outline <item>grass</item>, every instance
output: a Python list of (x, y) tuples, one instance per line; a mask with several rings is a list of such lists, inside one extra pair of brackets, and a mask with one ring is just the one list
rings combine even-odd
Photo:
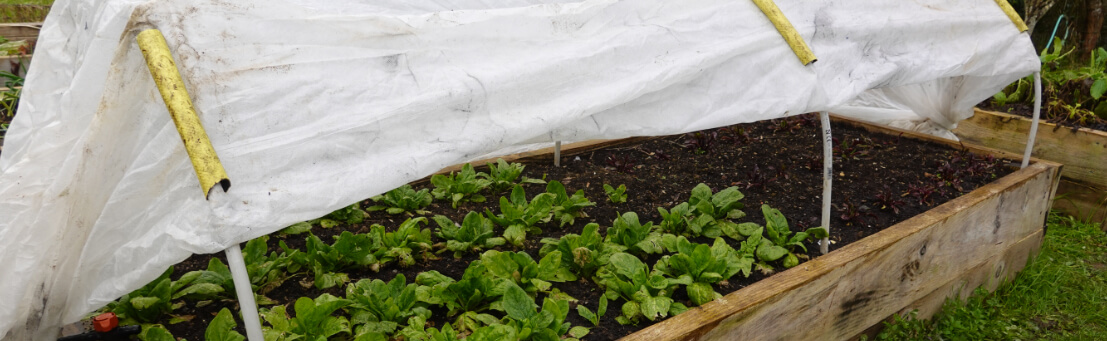
[(1041, 252), (1013, 281), (1001, 285), (993, 294), (979, 289), (964, 303), (953, 300), (946, 302), (943, 311), (930, 320), (919, 320), (911, 316), (905, 318), (897, 317), (875, 338), (879, 340), (1107, 340), (1107, 236), (1098, 225), (1078, 221), (1070, 217), (1051, 214)]
[(53, 4), (54, 0), (0, 0), (0, 5), (44, 5), (48, 6)]
[(43, 21), (49, 11), (49, 6), (53, 4), (53, 0), (0, 0), (0, 23), (40, 22)]

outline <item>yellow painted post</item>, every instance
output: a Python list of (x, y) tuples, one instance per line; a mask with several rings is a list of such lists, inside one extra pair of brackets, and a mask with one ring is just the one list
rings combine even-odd
[(160, 31), (156, 29), (148, 29), (138, 34), (137, 40), (152, 76), (182, 139), (206, 198), (217, 183), (225, 192), (230, 188), (230, 181), (196, 113), (188, 93), (165, 40)]
[(994, 0), (997, 4), (1010, 19), (1015, 25), (1019, 30), (1019, 32), (1024, 32), (1028, 30), (1028, 27), (1015, 10), (1008, 2), (1007, 0)]
[(817, 60), (817, 58), (805, 42), (801, 35), (796, 30), (772, 0), (752, 0), (757, 6), (769, 19), (799, 59), (803, 65), (807, 65)]

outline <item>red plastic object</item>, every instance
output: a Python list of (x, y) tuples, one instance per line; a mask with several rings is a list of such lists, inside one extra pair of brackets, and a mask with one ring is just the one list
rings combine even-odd
[(104, 313), (97, 316), (92, 319), (93, 329), (98, 332), (108, 332), (116, 328), (119, 322), (118, 317), (114, 313), (108, 312), (109, 313)]

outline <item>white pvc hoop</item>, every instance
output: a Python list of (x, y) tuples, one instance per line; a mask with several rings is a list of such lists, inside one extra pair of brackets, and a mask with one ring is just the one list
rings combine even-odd
[(823, 146), (823, 155), (824, 159), (823, 166), (823, 173), (824, 177), (823, 186), (823, 196), (821, 223), (823, 228), (827, 230), (828, 236), (824, 238), (820, 241), (820, 251), (824, 254), (829, 252), (830, 215), (833, 168), (832, 138), (828, 112), (820, 112), (821, 127)]
[(1034, 72), (1034, 89), (1035, 93), (1034, 102), (1034, 106), (1032, 122), (1028, 136), (1028, 139), (1024, 153), (1020, 169), (1025, 168), (1029, 165), (1029, 162), (1035, 141), (1039, 123), (1041, 104), (1041, 87), (1040, 72)]

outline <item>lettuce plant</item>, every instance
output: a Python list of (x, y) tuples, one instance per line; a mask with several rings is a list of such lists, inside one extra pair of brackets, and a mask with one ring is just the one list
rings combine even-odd
[(658, 206), (658, 210), (662, 218), (661, 222), (659, 226), (662, 231), (666, 233), (678, 235), (690, 234), (688, 227), (688, 221), (687, 217), (691, 216), (692, 210), (691, 206), (686, 201), (673, 207), (669, 210)]
[(426, 218), (421, 217), (406, 219), (394, 232), (387, 232), (384, 226), (374, 224), (370, 229), (369, 234), (373, 243), (373, 257), (369, 266), (372, 271), (379, 271), (380, 267), (396, 260), (402, 267), (410, 266), (415, 263), (415, 259), (412, 255), (413, 252), (418, 252), (422, 259), (437, 259), (432, 252), (431, 230), (427, 228), (420, 228), (420, 224), (426, 223)]
[(371, 212), (384, 210), (388, 214), (398, 214), (405, 213), (409, 216), (415, 214), (428, 214), (429, 212), (423, 209), (431, 204), (433, 197), (430, 193), (430, 189), (423, 189), (419, 191), (415, 191), (410, 185), (406, 184), (402, 186), (380, 195), (370, 198), (377, 204), (366, 209)]
[(169, 277), (173, 270), (171, 266), (158, 278), (139, 289), (125, 295), (114, 302), (108, 303), (108, 310), (117, 314), (121, 322), (127, 324), (137, 324), (134, 322), (153, 323), (159, 320), (163, 315), (171, 313), (175, 308), (179, 308), (181, 304), (172, 304), (173, 293), (180, 289), (183, 284), (175, 284)]
[[(248, 275), (258, 303), (265, 305), (275, 303), (263, 295), (281, 286), (290, 276), (286, 270), (293, 263), (292, 256), (299, 254), (299, 250), (290, 250), (286, 252), (275, 252), (269, 253), (267, 245), (268, 236), (263, 236), (258, 238), (248, 241), (242, 251)], [(174, 299), (182, 297), (197, 300), (206, 300), (220, 298), (232, 298), (235, 291), (230, 268), (217, 258), (212, 258), (205, 270), (192, 271), (183, 275), (174, 283), (181, 289), (174, 294)]]
[(608, 304), (608, 300), (606, 295), (601, 295), (599, 299), (597, 310), (594, 312), (587, 308), (585, 305), (581, 304), (577, 305), (577, 311), (579, 315), (589, 321), (598, 326), (601, 317), (605, 315), (607, 308)]
[[(503, 299), (503, 306), (506, 316), (501, 320), (503, 324), (516, 331), (516, 340), (525, 341), (560, 341), (562, 336), (569, 333), (571, 324), (565, 321), (569, 310), (569, 305), (567, 301), (547, 298), (543, 301), (542, 309), (538, 310), (534, 298), (530, 297), (523, 289), (515, 285), (508, 285), (505, 291)], [(586, 328), (582, 334), (577, 327), (577, 334), (582, 336), (588, 332)]]
[(655, 232), (652, 222), (648, 222), (644, 225), (640, 223), (637, 214), (633, 212), (626, 212), (614, 220), (612, 227), (607, 230), (607, 234), (606, 241), (622, 246), (626, 252), (638, 255), (662, 253), (663, 249), (661, 243), (661, 234)]
[(546, 192), (556, 196), (553, 202), (553, 215), (560, 224), (560, 226), (571, 224), (578, 218), (588, 216), (581, 210), (586, 207), (595, 206), (595, 203), (588, 200), (584, 195), (584, 190), (579, 190), (572, 195), (568, 195), (564, 186), (559, 181), (550, 181), (547, 185)]
[(386, 283), (378, 279), (371, 280), (363, 279), (346, 287), (346, 299), (352, 302), (346, 309), (350, 314), (352, 324), (357, 325), (356, 335), (360, 336), (365, 334), (374, 333), (384, 336), (394, 334), (400, 326), (412, 317), (418, 316), (424, 319), (430, 318), (431, 313), (424, 303), (416, 300), (416, 284), (407, 284), (405, 276), (401, 274)]
[(643, 317), (651, 321), (655, 321), (670, 315), (676, 315), (688, 309), (684, 305), (671, 299), (671, 295), (678, 284), (682, 284), (679, 280), (668, 278), (659, 273), (651, 273), (643, 262), (635, 256), (622, 252), (611, 255), (609, 265), (604, 267), (598, 274), (599, 279), (598, 283), (606, 289), (605, 295), (611, 298), (621, 297), (627, 301), (621, 308), (622, 315), (616, 318), (619, 323), (624, 324), (636, 323)]
[(543, 180), (529, 178), (521, 175), (525, 166), (519, 163), (508, 163), (500, 157), (495, 164), (491, 163), (487, 164), (489, 171), (487, 174), (481, 173), (483, 177), (491, 182), (490, 185), (491, 189), (496, 192), (502, 192), (518, 184), (526, 183), (539, 184), (547, 183)]
[(803, 242), (812, 239), (820, 239), (826, 237), (828, 234), (825, 228), (817, 227), (793, 234), (789, 227), (786, 219), (781, 212), (766, 205), (762, 205), (762, 210), (766, 220), (765, 232), (766, 238), (762, 238), (756, 252), (757, 258), (762, 261), (770, 262), (783, 259), (782, 264), (786, 269), (799, 264), (798, 256), (793, 253), (797, 248), (807, 252)]
[(445, 306), (448, 311), (446, 316), (454, 316), (460, 314), (454, 323), (454, 328), (460, 332), (473, 331), (484, 325), (499, 323), (495, 317), (484, 312), (490, 309), (502, 310), (500, 299), (503, 295), (505, 287), (513, 283), (509, 280), (490, 275), (482, 262), (472, 262), (465, 271), (461, 279), (456, 281), (433, 270), (421, 273), (417, 276), (416, 283), (420, 285), (416, 290), (416, 297), (420, 301), (435, 305)]
[(242, 341), (246, 338), (234, 330), (237, 325), (230, 310), (224, 307), (210, 322), (205, 332), (205, 340), (212, 341)]
[(485, 209), (486, 216), (496, 224), (505, 228), (504, 237), (506, 241), (517, 247), (522, 247), (526, 239), (527, 233), (542, 233), (541, 229), (536, 224), (549, 221), (551, 217), (552, 206), (555, 196), (549, 193), (543, 193), (536, 196), (528, 202), (526, 198), (525, 192), (521, 186), (516, 185), (511, 193), (510, 198), (500, 197), (500, 215), (495, 215), (489, 210)]
[(461, 258), (465, 252), (479, 252), (484, 249), (488, 249), (505, 244), (505, 239), (501, 237), (494, 237), (493, 222), (477, 212), (469, 212), (459, 227), (448, 218), (440, 215), (433, 218), (440, 228), (437, 235), (442, 238), (447, 239), (445, 248), (437, 252), (454, 251), (454, 258)]
[(264, 340), (282, 340), (287, 341), (304, 339), (309, 340), (326, 340), (339, 333), (350, 334), (351, 330), (347, 318), (342, 316), (332, 316), (335, 311), (351, 304), (351, 301), (338, 298), (329, 294), (323, 294), (314, 300), (307, 297), (300, 297), (294, 304), (295, 318), (288, 318), (284, 305), (279, 305), (267, 310), (263, 308), (260, 312), (261, 316), (270, 326), (263, 328)]
[(440, 174), (432, 175), (431, 182), (436, 188), (431, 192), (436, 199), (447, 199), (451, 201), (453, 208), (457, 208), (458, 203), (463, 201), (480, 202), (485, 202), (485, 197), (477, 193), (491, 185), (491, 181), (486, 179), (481, 179), (478, 177), (487, 177), (481, 173), (477, 173), (474, 169), (471, 164), (465, 164), (459, 173), (451, 173), (449, 176)]
[(361, 210), (359, 203), (355, 203), (348, 206), (332, 212), (321, 218), (308, 222), (312, 223), (318, 222), (323, 228), (331, 228), (343, 223), (350, 225), (360, 224), (368, 214), (365, 211)]
[[(545, 244), (540, 250), (540, 255), (545, 256), (555, 251), (560, 251), (563, 265), (567, 265), (573, 274), (582, 278), (590, 278), (594, 276), (597, 270), (607, 262), (607, 258), (613, 251), (609, 244), (604, 243), (598, 231), (600, 225), (593, 223), (585, 225), (581, 234), (564, 234), (560, 239), (544, 238), (540, 241)], [(567, 280), (575, 280), (575, 278)]]
[(533, 297), (539, 291), (549, 291), (552, 282), (563, 282), (576, 278), (567, 268), (561, 266), (562, 258), (560, 251), (554, 251), (547, 254), (537, 263), (525, 252), (502, 252), (490, 250), (482, 254), (480, 261), (492, 276), (509, 280), (522, 288)]
[(688, 296), (694, 304), (701, 305), (722, 296), (713, 290), (712, 285), (725, 281), (739, 272), (744, 272), (748, 277), (755, 259), (752, 254), (742, 254), (732, 248), (721, 238), (716, 238), (713, 245), (700, 244), (689, 242), (683, 235), (665, 240), (668, 247), (676, 253), (662, 257), (655, 265), (655, 270), (686, 284), (685, 288)]
[[(315, 235), (309, 235), (306, 241), (306, 251), (292, 256), (293, 262), (300, 266), (310, 268), (314, 276), (314, 284), (316, 288), (321, 289), (331, 288), (335, 285), (348, 282), (348, 275), (336, 272), (355, 266), (368, 266), (376, 262), (373, 252), (378, 249), (374, 247), (373, 241), (369, 234), (354, 234), (345, 230), (341, 235), (335, 237), (334, 245), (328, 245)], [(287, 253), (293, 252), (282, 241), (280, 245)]]
[(611, 203), (625, 203), (627, 199), (626, 190), (626, 186), (621, 184), (616, 188), (604, 183), (603, 187), (606, 195)]

